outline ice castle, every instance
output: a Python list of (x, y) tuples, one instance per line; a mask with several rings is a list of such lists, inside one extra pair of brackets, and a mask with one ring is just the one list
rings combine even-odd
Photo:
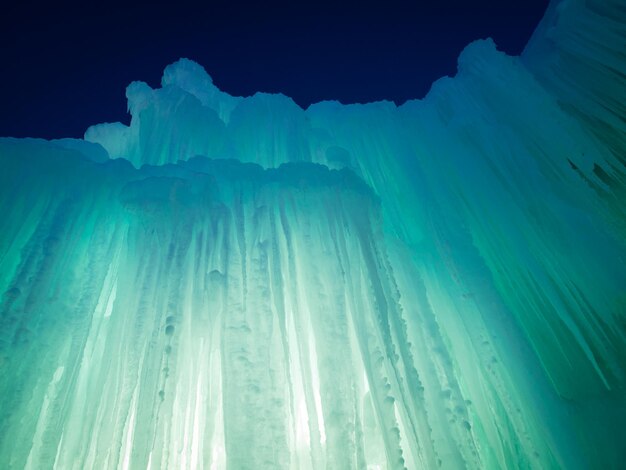
[(183, 58), (165, 68), (160, 89), (136, 81), (126, 88), (131, 124), (109, 123), (90, 126), (82, 140), (0, 139), (0, 469), (551, 469), (624, 468), (626, 456), (626, 7), (624, 0), (554, 0), (521, 57), (505, 56), (490, 39), (469, 44), (459, 58), (457, 76), (438, 80), (423, 100), (346, 105), (323, 101), (304, 110), (284, 95), (231, 96), (219, 90), (201, 65)]

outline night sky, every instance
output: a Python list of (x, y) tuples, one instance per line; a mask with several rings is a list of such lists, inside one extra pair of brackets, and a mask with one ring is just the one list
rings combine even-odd
[(99, 122), (130, 121), (126, 111), (125, 86), (133, 80), (142, 80), (154, 87), (158, 86), (163, 68), (180, 57), (193, 59), (205, 67), (218, 87), (234, 95), (250, 95), (257, 91), (280, 92), (290, 96), (302, 107), (324, 99), (336, 99), (344, 103), (392, 100), (399, 104), (409, 99), (423, 97), (438, 77), (455, 74), (457, 54), (472, 40), (492, 36), (500, 50), (519, 55), (547, 8), (548, 0), (467, 1), (449, 0), (402, 2), (299, 2), (283, 3), (258, 1), (250, 4), (233, 1), (209, 1), (203, 7), (179, 1), (166, 4), (124, 6), (108, 2), (85, 2), (79, 7), (52, 1), (42, 5), (34, 2), (14, 0), (3, 7), (0, 19), (0, 136), (57, 138), (62, 137), (81, 137), (88, 126)]

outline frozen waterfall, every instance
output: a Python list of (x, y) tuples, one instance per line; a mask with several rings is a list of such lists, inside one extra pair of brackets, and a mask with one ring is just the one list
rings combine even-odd
[(424, 100), (347, 105), (323, 101), (304, 110), (284, 95), (231, 96), (219, 90), (201, 66), (183, 58), (165, 69), (160, 89), (136, 81), (127, 88), (131, 124), (107, 123), (89, 127), (83, 140), (0, 139), (0, 467), (10, 469), (175, 469), (179, 468), (418, 469), (618, 468), (625, 463), (626, 381), (626, 15), (623, 0), (555, 0), (520, 58), (506, 56), (489, 39), (470, 44), (460, 56), (457, 76), (438, 80)]

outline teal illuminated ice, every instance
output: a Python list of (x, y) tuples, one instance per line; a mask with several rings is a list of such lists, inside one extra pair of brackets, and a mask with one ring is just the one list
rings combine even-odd
[(201, 66), (185, 58), (165, 68), (161, 89), (136, 81), (126, 89), (131, 122), (90, 126), (83, 140), (0, 139), (0, 467), (41, 469), (162, 468), (427, 469), (618, 468), (626, 459), (623, 435), (626, 412), (626, 13), (620, 0), (564, 0), (552, 4), (521, 58), (506, 56), (489, 40), (471, 43), (460, 56), (458, 75), (436, 81), (427, 97), (398, 107), (389, 102), (349, 105), (326, 101), (301, 110), (288, 96), (264, 94), (235, 98), (217, 89)]

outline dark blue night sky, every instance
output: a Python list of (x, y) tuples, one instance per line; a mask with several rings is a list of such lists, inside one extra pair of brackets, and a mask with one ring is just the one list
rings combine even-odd
[(519, 54), (545, 11), (548, 0), (529, 0), (512, 2), (441, 0), (434, 2), (341, 2), (294, 2), (290, 3), (211, 1), (201, 7), (186, 3), (121, 6), (107, 2), (86, 2), (81, 6), (55, 3), (12, 2), (0, 17), (0, 42), (2, 46), (0, 77), (0, 136), (80, 137), (90, 124), (108, 121), (126, 121), (124, 89), (131, 80), (143, 80), (154, 86), (158, 85), (163, 68), (180, 57), (188, 57), (203, 65), (220, 88), (234, 95), (249, 95), (257, 91), (280, 92), (292, 97), (302, 107), (324, 99), (336, 99), (344, 103), (372, 101), (386, 99), (401, 103), (408, 99), (423, 97), (438, 77), (455, 74), (457, 54), (472, 40), (491, 36), (500, 49), (510, 54)]

